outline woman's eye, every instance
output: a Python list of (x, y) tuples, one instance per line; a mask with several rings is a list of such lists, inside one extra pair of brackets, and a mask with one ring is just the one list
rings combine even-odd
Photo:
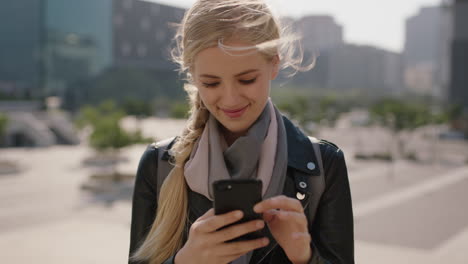
[(203, 83), (203, 86), (208, 87), (206, 88), (215, 87), (219, 85), (219, 82), (214, 82), (216, 83)]
[(240, 80), (241, 83), (246, 85), (254, 83), (256, 80), (256, 78), (252, 78), (254, 79), (246, 80)]

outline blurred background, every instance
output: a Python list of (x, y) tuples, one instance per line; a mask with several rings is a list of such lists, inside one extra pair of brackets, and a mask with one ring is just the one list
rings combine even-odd
[[(129, 244), (132, 188), (139, 158), (149, 143), (177, 135), (184, 126), (188, 108), (181, 81), (169, 56), (175, 27), (194, 0), (136, 0), (1, 0), (0, 8), (0, 258), (7, 263), (127, 263)], [(273, 84), (271, 95), (278, 107), (309, 134), (335, 143), (344, 151), (349, 172), (355, 220), (355, 242), (356, 263), (468, 263), (468, 213), (466, 209), (468, 176), (468, 0), (345, 1), (274, 0), (268, 1), (284, 23), (303, 35), (305, 61), (310, 61), (314, 54), (318, 56), (315, 69), (292, 78), (280, 77)]]

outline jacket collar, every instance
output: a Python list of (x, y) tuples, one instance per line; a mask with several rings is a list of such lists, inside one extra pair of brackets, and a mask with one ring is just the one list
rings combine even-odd
[(320, 169), (318, 165), (318, 161), (314, 151), (313, 145), (308, 137), (286, 117), (283, 114), (283, 119), (287, 136), (288, 162), (288, 166), (296, 169), (305, 173), (310, 174), (316, 176), (320, 175)]

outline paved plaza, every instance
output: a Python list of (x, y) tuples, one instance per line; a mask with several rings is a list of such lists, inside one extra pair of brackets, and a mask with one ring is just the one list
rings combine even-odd
[[(82, 161), (93, 155), (93, 151), (84, 145), (76, 146), (57, 146), (39, 149), (0, 149), (0, 159), (14, 160), (20, 165), (22, 170), (18, 174), (0, 175), (0, 256), (3, 263), (28, 264), (32, 263), (43, 264), (92, 264), (96, 263), (107, 264), (127, 263), (129, 240), (132, 186), (128, 184), (111, 187), (103, 193), (95, 194), (80, 189), (81, 184), (87, 181), (96, 168), (82, 165)], [(466, 207), (468, 183), (468, 165), (461, 161), (442, 155), (431, 161), (432, 154), (426, 153), (429, 161), (417, 162), (398, 160), (393, 164), (380, 161), (359, 161), (352, 157), (359, 139), (355, 132), (351, 138), (348, 129), (338, 128), (333, 130), (322, 130), (321, 136), (338, 144), (344, 151), (349, 170), (355, 220), (355, 245), (356, 263), (363, 264), (379, 263), (383, 264), (398, 263), (426, 264), (439, 263), (464, 264), (468, 262), (468, 211)], [(182, 121), (154, 120), (141, 125), (147, 135), (159, 130), (159, 135), (151, 134), (159, 139), (173, 135), (183, 125)], [(136, 145), (123, 150), (127, 161), (119, 165), (119, 172), (135, 173), (140, 155), (145, 150), (145, 145)], [(466, 155), (463, 149), (468, 149), (466, 142), (460, 142), (447, 146), (442, 141), (435, 149), (445, 149), (446, 155)], [(421, 146), (423, 150), (429, 152), (433, 145)], [(158, 126), (168, 127), (165, 133)], [(366, 138), (365, 131), (361, 131), (361, 137)], [(132, 126), (131, 119), (127, 125)]]

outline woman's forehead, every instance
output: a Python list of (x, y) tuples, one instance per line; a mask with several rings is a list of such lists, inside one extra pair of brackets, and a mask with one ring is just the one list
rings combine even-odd
[(234, 54), (229, 54), (220, 48), (218, 47), (212, 47), (201, 51), (196, 55), (194, 62), (195, 75), (222, 73), (232, 75), (251, 69), (258, 69), (260, 70), (266, 66), (266, 61), (259, 51), (254, 52)]

